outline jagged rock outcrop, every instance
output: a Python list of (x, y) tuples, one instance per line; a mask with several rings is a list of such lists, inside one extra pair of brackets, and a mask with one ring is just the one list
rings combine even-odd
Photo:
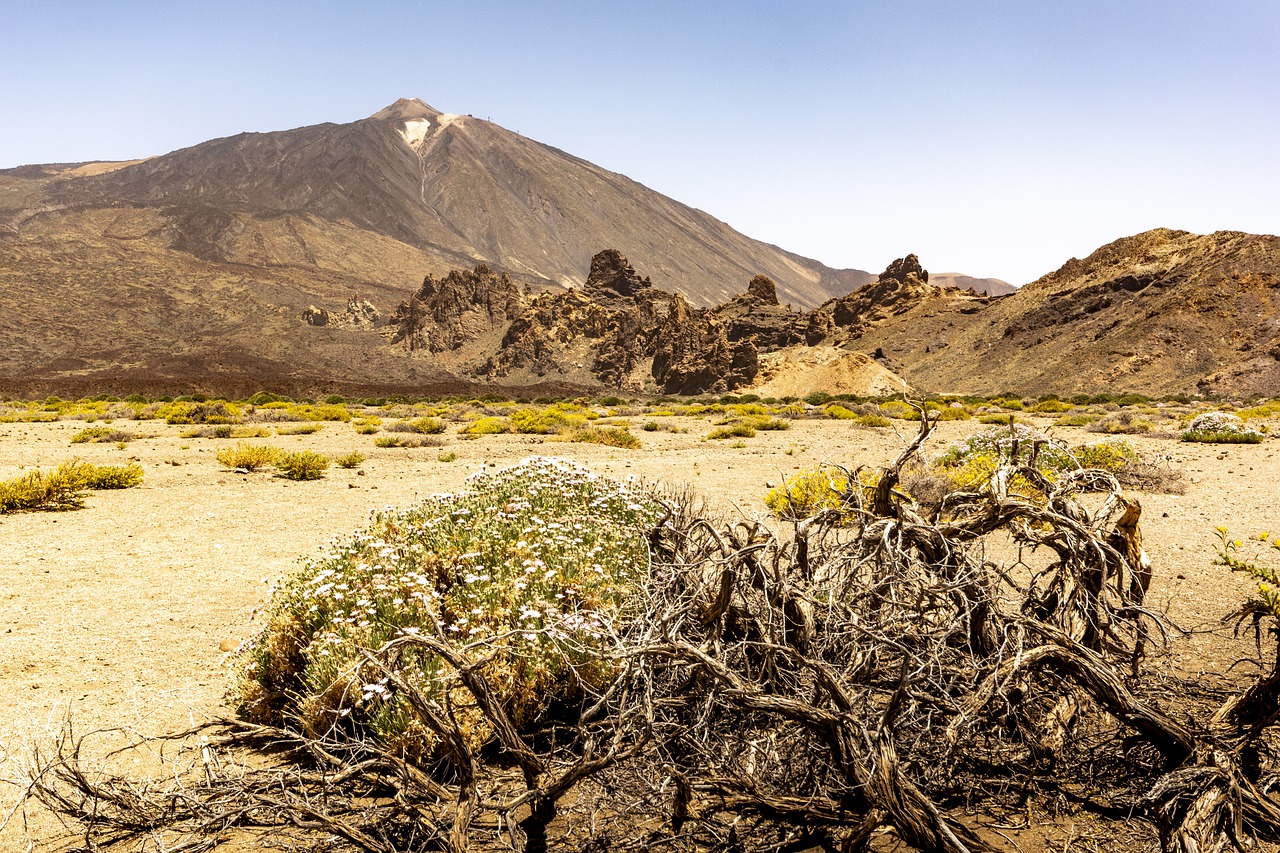
[(606, 249), (593, 256), (588, 277), (581, 290), (587, 295), (603, 302), (614, 303), (614, 307), (626, 308), (625, 302), (634, 302), (642, 292), (653, 287), (648, 277), (641, 278), (620, 251), (613, 249)]
[(348, 301), (346, 308), (341, 314), (334, 314), (324, 308), (311, 305), (301, 313), (301, 320), (311, 326), (363, 329), (372, 329), (378, 325), (381, 315), (377, 308), (367, 300), (359, 297), (352, 297)]
[(839, 328), (874, 322), (908, 311), (924, 297), (940, 295), (941, 289), (928, 284), (928, 273), (921, 265), (915, 253), (892, 262), (879, 276), (876, 282), (864, 286), (843, 297), (824, 304), (819, 310), (828, 309), (834, 325)]
[(765, 275), (757, 275), (749, 282), (746, 293), (711, 310), (725, 326), (728, 340), (734, 343), (749, 339), (753, 339), (758, 349), (768, 351), (779, 349), (805, 341), (808, 322), (806, 313), (793, 311), (789, 306), (779, 305), (774, 281)]
[(454, 350), (519, 318), (523, 310), (521, 291), (506, 273), (498, 274), (482, 263), (470, 271), (454, 270), (441, 279), (428, 274), (417, 293), (399, 306), (390, 318), (389, 337), (393, 343), (403, 343), (410, 351), (423, 350), (435, 353)]
[(758, 352), (753, 339), (749, 337), (730, 343), (725, 325), (713, 312), (691, 308), (678, 294), (673, 297), (666, 320), (658, 331), (652, 366), (652, 376), (664, 394), (693, 394), (727, 391), (750, 383), (758, 371)]

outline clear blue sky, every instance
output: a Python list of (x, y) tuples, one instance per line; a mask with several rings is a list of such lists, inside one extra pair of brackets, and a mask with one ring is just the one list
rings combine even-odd
[(277, 2), (91, 2), (0, 0), (0, 165), (132, 158), (167, 152), (215, 137), (363, 118), (399, 97), (418, 97), (446, 112), (471, 113), (583, 157), (714, 215), (747, 234), (830, 264), (880, 271), (894, 258), (915, 251), (927, 268), (1026, 282), (1117, 237), (1160, 226), (1204, 232), (1222, 229), (1280, 233), (1280, 3), (1270, 0), (1009, 0), (1005, 2), (668, 0), (641, 2)]

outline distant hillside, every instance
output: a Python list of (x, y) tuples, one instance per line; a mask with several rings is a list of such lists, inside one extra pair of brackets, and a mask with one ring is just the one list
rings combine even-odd
[[(913, 386), (942, 391), (992, 393), (1007, 390), (1031, 394), (1125, 389), (1149, 394), (1200, 393), (1239, 395), (1280, 393), (1280, 237), (1229, 232), (1200, 235), (1158, 228), (1105, 245), (1083, 260), (1075, 259), (1011, 295), (996, 299), (932, 288), (934, 276), (927, 286), (897, 287), (882, 294), (873, 307), (857, 307), (866, 321), (848, 318), (842, 344), (852, 349), (883, 352), (882, 364), (901, 373)], [(837, 303), (856, 300), (858, 292)]]
[(1005, 296), (1016, 292), (1018, 287), (1000, 279), (990, 278), (978, 278), (959, 273), (949, 272), (938, 273), (930, 272), (930, 282), (940, 287), (964, 290), (972, 290), (980, 294), (988, 296)]

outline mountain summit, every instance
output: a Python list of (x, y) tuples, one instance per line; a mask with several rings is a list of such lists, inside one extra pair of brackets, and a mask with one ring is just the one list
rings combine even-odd
[[(426, 274), (482, 262), (528, 285), (573, 288), (586, 282), (591, 257), (604, 247), (618, 247), (638, 266), (697, 305), (712, 305), (734, 296), (754, 275), (765, 274), (777, 282), (780, 299), (809, 308), (872, 279), (865, 271), (833, 269), (740, 234), (722, 222), (615, 173), (472, 116), (442, 113), (418, 99), (400, 99), (368, 118), (345, 124), (326, 124), (268, 133), (246, 133), (211, 141), (99, 175), (61, 174), (32, 199), (46, 210), (131, 206), (157, 209), (170, 219), (174, 246), (207, 260), (258, 264), (280, 217), (303, 217), (327, 230), (350, 227), (396, 241), (422, 258), (419, 267), (397, 283), (406, 287)], [(367, 268), (361, 275), (393, 284), (397, 270)], [(303, 265), (325, 266), (302, 250)]]

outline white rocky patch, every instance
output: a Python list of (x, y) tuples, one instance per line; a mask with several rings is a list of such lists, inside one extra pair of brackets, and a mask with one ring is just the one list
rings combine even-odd
[(423, 118), (406, 120), (400, 134), (407, 144), (414, 149), (420, 146), (430, 132), (431, 128), (431, 120)]

